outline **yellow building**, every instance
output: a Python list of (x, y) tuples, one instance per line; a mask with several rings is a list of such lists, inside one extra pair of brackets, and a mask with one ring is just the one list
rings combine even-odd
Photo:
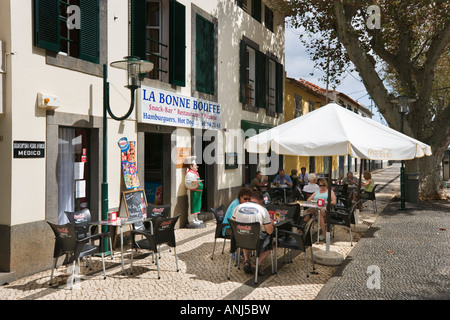
[[(326, 90), (307, 81), (302, 79), (297, 80), (292, 78), (286, 77), (285, 86), (285, 108), (284, 110), (285, 122), (287, 122), (325, 105), (326, 103)], [(284, 168), (286, 173), (290, 174), (292, 169), (297, 169), (297, 176), (300, 172), (301, 167), (305, 167), (307, 173), (328, 173), (328, 164), (326, 158), (324, 162), (324, 157), (284, 156)], [(333, 157), (333, 171), (337, 170), (337, 162), (336, 157)], [(299, 137), (299, 141), (301, 142), (301, 137)]]

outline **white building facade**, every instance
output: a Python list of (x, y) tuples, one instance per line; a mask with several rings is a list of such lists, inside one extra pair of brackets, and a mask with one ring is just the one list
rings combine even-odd
[[(94, 220), (101, 219), (103, 168), (103, 123), (104, 101), (109, 101), (112, 112), (117, 116), (125, 115), (131, 106), (130, 92), (126, 87), (126, 72), (111, 67), (110, 63), (131, 55), (154, 63), (153, 71), (142, 76), (141, 88), (137, 90), (133, 113), (126, 119), (118, 122), (107, 115), (107, 173), (109, 210), (119, 210), (121, 193), (127, 189), (124, 178), (118, 141), (124, 137), (136, 145), (137, 175), (141, 188), (145, 189), (148, 202), (172, 203), (172, 215), (181, 214), (179, 227), (184, 227), (187, 220), (187, 197), (181, 160), (188, 155), (196, 155), (201, 178), (205, 180), (202, 210), (230, 203), (243, 183), (248, 183), (259, 166), (243, 149), (244, 129), (247, 135), (257, 134), (259, 129), (273, 127), (283, 121), (284, 43), (284, 16), (270, 9), (263, 0), (65, 0), (1, 0), (0, 5), (1, 80), (0, 137), (1, 188), (0, 197), (0, 273), (9, 273), (19, 277), (51, 267), (54, 237), (46, 221), (66, 223), (64, 212), (89, 208)], [(104, 79), (110, 84), (109, 94), (104, 95)]]

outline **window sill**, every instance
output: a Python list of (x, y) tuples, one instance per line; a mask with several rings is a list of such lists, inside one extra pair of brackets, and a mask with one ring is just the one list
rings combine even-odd
[(47, 50), (46, 57), (46, 63), (49, 65), (55, 66), (92, 75), (94, 76), (103, 77), (103, 69), (101, 64), (97, 64), (69, 56), (64, 55), (53, 52)]

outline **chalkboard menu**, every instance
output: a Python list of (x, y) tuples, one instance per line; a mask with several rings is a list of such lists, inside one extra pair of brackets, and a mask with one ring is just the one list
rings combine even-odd
[[(147, 203), (145, 193), (143, 189), (134, 189), (136, 190), (126, 191), (122, 192), (122, 202), (126, 210), (128, 218), (141, 218), (147, 215)], [(135, 229), (140, 229), (144, 228), (145, 229), (143, 224), (144, 223), (140, 222), (135, 224)]]

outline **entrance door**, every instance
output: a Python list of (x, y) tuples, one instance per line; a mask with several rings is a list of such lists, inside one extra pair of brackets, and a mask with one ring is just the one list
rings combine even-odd
[(90, 188), (89, 169), (89, 129), (80, 129), (61, 127), (59, 128), (58, 145), (57, 176), (58, 190), (58, 223), (61, 224), (69, 223), (64, 211), (78, 211), (85, 208), (89, 208), (89, 192)]
[(157, 204), (163, 204), (164, 188), (164, 149), (164, 135), (156, 133), (145, 133), (145, 178), (144, 185), (147, 201), (148, 203)]

